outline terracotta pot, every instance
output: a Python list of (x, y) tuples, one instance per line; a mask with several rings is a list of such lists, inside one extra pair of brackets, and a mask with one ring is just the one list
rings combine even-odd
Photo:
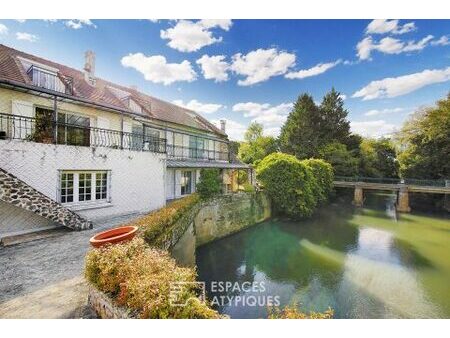
[(116, 244), (121, 242), (131, 240), (134, 236), (139, 227), (133, 226), (126, 226), (122, 227), (111, 229), (97, 234), (90, 238), (90, 243), (92, 246), (97, 248), (106, 244)]

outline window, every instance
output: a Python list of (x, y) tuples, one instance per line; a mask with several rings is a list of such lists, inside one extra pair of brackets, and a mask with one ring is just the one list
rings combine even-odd
[(61, 203), (79, 203), (99, 201), (108, 201), (108, 180), (109, 176), (107, 171), (61, 171), (60, 176), (60, 199)]
[(184, 171), (182, 172), (181, 181), (181, 195), (184, 195), (191, 194), (192, 190), (191, 188), (192, 184), (192, 172), (190, 171)]
[(58, 143), (61, 144), (73, 145), (86, 146), (90, 146), (90, 118), (88, 117), (65, 113), (58, 113)]

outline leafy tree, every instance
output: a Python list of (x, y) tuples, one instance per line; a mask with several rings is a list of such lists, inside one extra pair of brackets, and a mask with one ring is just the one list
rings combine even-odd
[(335, 142), (325, 145), (319, 152), (319, 158), (323, 159), (332, 165), (335, 176), (357, 176), (359, 168), (359, 159), (355, 156), (348, 150), (346, 145), (339, 143)]
[(206, 199), (219, 194), (222, 190), (222, 181), (220, 175), (220, 169), (201, 169), (200, 174), (200, 182), (196, 186), (196, 190), (202, 199)]
[(395, 147), (394, 146), (390, 139), (383, 138), (378, 140), (372, 139), (363, 139), (360, 153), (361, 157), (360, 166), (360, 176), (377, 177), (399, 178), (399, 164), (397, 159)]
[(450, 92), (445, 99), (438, 101), (435, 107), (429, 108), (415, 113), (404, 125), (399, 136), (400, 148), (403, 149), (399, 155), (400, 166), (400, 170), (403, 177), (437, 179), (449, 179), (450, 173)]
[(257, 161), (259, 161), (269, 154), (277, 151), (278, 148), (276, 139), (270, 136), (263, 136), (263, 127), (260, 123), (252, 122), (249, 126), (244, 136), (245, 141), (240, 144), (238, 156), (244, 163), (254, 164)]

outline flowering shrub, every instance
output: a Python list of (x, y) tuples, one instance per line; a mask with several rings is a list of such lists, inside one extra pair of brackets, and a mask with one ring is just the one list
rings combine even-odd
[(139, 232), (150, 245), (172, 225), (176, 222), (194, 207), (199, 201), (199, 196), (196, 194), (192, 194), (179, 200), (176, 200), (168, 204), (164, 207), (149, 214), (141, 217), (126, 225), (136, 226), (139, 228)]
[(314, 312), (304, 313), (299, 311), (296, 305), (291, 306), (287, 306), (282, 310), (275, 308), (269, 309), (269, 319), (332, 319), (334, 315), (334, 311), (329, 307), (325, 312)]
[(195, 282), (196, 272), (191, 268), (183, 268), (176, 265), (175, 261), (167, 252), (149, 247), (141, 238), (136, 238), (129, 242), (113, 245), (108, 245), (89, 251), (86, 257), (85, 276), (89, 281), (101, 291), (109, 294), (118, 305), (125, 306), (130, 309), (133, 315), (140, 318), (220, 318), (219, 314), (198, 300), (194, 286), (186, 285), (177, 296), (177, 302), (186, 303), (186, 306), (171, 306), (170, 301), (170, 285), (174, 282)]

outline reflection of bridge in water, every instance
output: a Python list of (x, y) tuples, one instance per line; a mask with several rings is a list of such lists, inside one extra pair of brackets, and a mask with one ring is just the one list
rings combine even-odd
[(336, 176), (333, 183), (335, 187), (348, 188), (354, 188), (354, 199), (353, 203), (358, 207), (362, 207), (364, 199), (363, 190), (376, 190), (397, 192), (397, 211), (402, 212), (410, 212), (409, 199), (409, 192), (420, 193), (446, 194), (446, 197), (445, 208), (450, 212), (450, 198), (448, 198), (447, 194), (450, 195), (450, 180), (429, 180), (407, 179), (378, 178), (356, 177), (348, 177)]

